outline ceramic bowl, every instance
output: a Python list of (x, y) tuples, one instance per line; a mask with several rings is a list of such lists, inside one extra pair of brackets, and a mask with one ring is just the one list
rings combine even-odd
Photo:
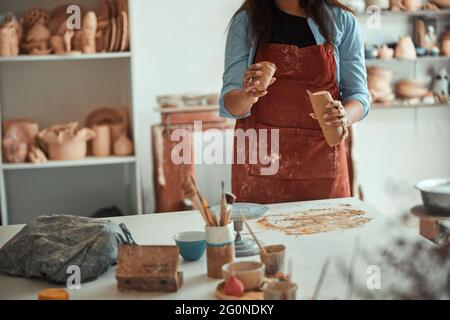
[(231, 270), (233, 269), (236, 277), (243, 283), (245, 292), (253, 291), (260, 288), (264, 282), (265, 268), (263, 264), (259, 262), (253, 261), (245, 261), (241, 262), (231, 263), (225, 264), (222, 268), (223, 277), (226, 282), (231, 275)]
[(179, 248), (181, 256), (187, 261), (196, 261), (200, 259), (204, 254), (206, 247), (206, 237), (205, 232), (200, 232), (191, 231), (187, 232), (183, 232), (176, 234), (173, 238)]

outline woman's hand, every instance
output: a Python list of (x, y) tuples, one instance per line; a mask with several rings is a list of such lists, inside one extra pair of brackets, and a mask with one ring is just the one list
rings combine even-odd
[[(342, 105), (341, 101), (336, 100), (336, 101), (331, 102), (326, 105), (326, 111), (323, 116), (326, 125), (334, 127), (350, 127), (351, 123), (348, 112), (347, 112), (346, 108)], [(317, 119), (314, 113), (309, 114), (313, 119)]]
[[(261, 72), (262, 65), (257, 63), (250, 66), (244, 75), (243, 84), (243, 89), (244, 93), (248, 99), (252, 101), (253, 104), (257, 102), (263, 96), (267, 95), (268, 91), (266, 90), (260, 90), (259, 87), (261, 84), (260, 79), (263, 74), (262, 70)], [(271, 82), (270, 82), (269, 86), (273, 84), (276, 80), (276, 78), (272, 78)]]

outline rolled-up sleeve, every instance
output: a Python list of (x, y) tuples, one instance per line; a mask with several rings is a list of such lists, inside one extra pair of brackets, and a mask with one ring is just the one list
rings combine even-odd
[(344, 30), (339, 44), (340, 82), (341, 97), (343, 102), (350, 100), (356, 100), (360, 101), (364, 108), (364, 112), (363, 117), (366, 117), (370, 110), (370, 97), (367, 85), (367, 76), (364, 53), (364, 40), (355, 17), (349, 13), (345, 13), (342, 18), (343, 20)]
[(248, 35), (247, 24), (247, 16), (246, 12), (241, 12), (232, 19), (229, 29), (226, 43), (225, 56), (225, 62), (223, 78), (223, 84), (221, 92), (219, 104), (220, 106), (220, 114), (222, 117), (238, 119), (239, 118), (244, 118), (250, 115), (250, 113), (242, 116), (233, 116), (227, 109), (225, 102), (225, 95), (231, 91), (235, 90), (242, 89), (243, 76), (247, 69), (249, 59), (251, 43)]

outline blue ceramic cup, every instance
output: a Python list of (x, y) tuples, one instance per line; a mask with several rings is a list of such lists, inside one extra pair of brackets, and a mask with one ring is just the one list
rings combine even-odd
[(200, 232), (190, 231), (188, 232), (183, 232), (176, 234), (173, 238), (178, 246), (180, 251), (180, 255), (187, 261), (196, 261), (200, 259), (204, 254), (206, 247), (206, 237), (205, 232)]

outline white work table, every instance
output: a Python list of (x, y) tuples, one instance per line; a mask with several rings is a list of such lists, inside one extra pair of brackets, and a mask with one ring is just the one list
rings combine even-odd
[[(404, 227), (356, 199), (339, 199), (333, 200), (270, 205), (270, 214), (283, 213), (320, 207), (332, 207), (338, 204), (349, 204), (366, 212), (371, 221), (361, 227), (311, 235), (291, 236), (272, 230), (264, 230), (254, 221), (250, 222), (260, 238), (268, 244), (285, 244), (287, 248), (287, 258), (293, 261), (293, 279), (299, 286), (298, 299), (308, 299), (312, 295), (322, 267), (327, 258), (332, 258), (320, 295), (320, 299), (343, 299), (347, 297), (348, 286), (344, 268), (340, 268), (341, 263), (348, 268), (357, 238), (361, 252), (368, 253), (370, 258), (374, 257), (374, 261), (366, 261), (362, 258), (357, 258), (354, 267), (354, 283), (365, 287), (368, 276), (367, 267), (375, 262), (376, 253), (383, 247), (392, 245), (396, 236), (415, 241), (422, 239), (425, 245), (433, 245), (419, 236), (414, 230)], [(115, 267), (112, 267), (96, 281), (82, 284), (81, 289), (70, 291), (71, 299), (196, 299), (203, 300), (215, 298), (214, 292), (219, 281), (210, 279), (206, 275), (206, 255), (198, 262), (184, 262), (180, 257), (180, 267), (184, 274), (184, 284), (177, 293), (143, 293), (118, 291), (115, 276)], [(139, 245), (173, 245), (172, 235), (184, 231), (202, 231), (204, 227), (199, 213), (192, 211), (174, 213), (119, 217), (110, 219), (118, 223), (124, 222)], [(37, 279), (27, 279), (0, 274), (0, 299), (35, 299), (40, 290), (56, 286)], [(2, 246), (24, 226), (0, 226), (0, 246)], [(382, 291), (388, 282), (397, 281), (395, 276), (383, 274), (383, 265), (381, 267)], [(260, 257), (250, 257), (243, 260), (258, 260)]]

